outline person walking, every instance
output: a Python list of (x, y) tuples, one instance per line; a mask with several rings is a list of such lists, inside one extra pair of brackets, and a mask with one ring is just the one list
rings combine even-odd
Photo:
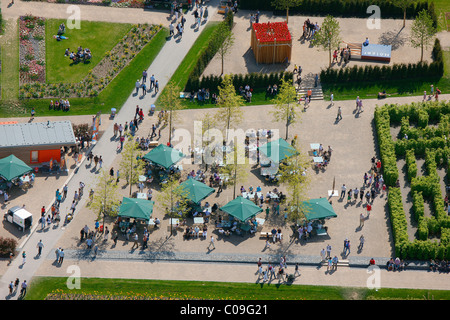
[(147, 71), (145, 70), (143, 70), (142, 77), (142, 82), (145, 83), (147, 78)]
[(101, 155), (99, 158), (99, 169), (101, 169), (103, 164), (103, 160)]
[(60, 248), (59, 257), (58, 263), (61, 265), (62, 265), (64, 258), (64, 251), (65, 250), (61, 249)]
[(137, 95), (139, 91), (139, 89), (141, 86), (139, 79), (138, 79), (135, 84), (135, 88), (136, 90), (135, 94)]
[(363, 249), (364, 244), (365, 240), (364, 235), (361, 235), (360, 238), (360, 242), (358, 248), (360, 251)]
[(327, 264), (327, 271), (331, 271), (332, 269), (332, 258), (330, 257), (328, 257)]
[(212, 245), (213, 249), (215, 249), (214, 238), (215, 237), (211, 236), (210, 241), (208, 248), (209, 250)]
[(42, 247), (43, 249), (44, 245), (42, 241), (43, 240), (39, 240), (38, 244), (37, 242), (38, 253), (38, 257), (40, 257), (42, 252)]
[(95, 162), (94, 170), (98, 169), (97, 168), (97, 164), (98, 166), (99, 159), (98, 155), (95, 155), (94, 158), (94, 164)]
[(131, 249), (132, 250), (136, 249), (134, 248), (136, 247), (137, 249), (139, 245), (138, 244), (138, 237), (137, 233), (134, 233), (134, 243)]
[[(159, 92), (159, 83), (157, 79), (155, 82), (155, 94)], [(180, 33), (180, 39), (182, 35), (182, 28), (180, 28), (181, 32)]]
[(327, 254), (327, 258), (330, 258), (331, 256), (331, 252), (332, 248), (330, 244), (328, 244), (326, 248)]
[(26, 295), (26, 293), (28, 285), (26, 281), (27, 280), (24, 280), (21, 286), (20, 296), (22, 297)]
[(22, 267), (26, 262), (26, 253), (24, 250), (22, 253)]
[(323, 260), (321, 260), (322, 262), (325, 261), (327, 254), (325, 248), (323, 248), (320, 253), (321, 259)]
[(363, 213), (361, 213), (360, 216), (360, 223), (359, 228), (362, 228), (364, 225), (365, 218)]
[(12, 295), (14, 291), (14, 281), (11, 281), (9, 285), (8, 284), (9, 291), (9, 295)]
[(346, 189), (346, 187), (344, 183), (343, 186), (341, 188), (341, 193), (340, 197), (342, 200), (345, 196), (347, 187)]
[(341, 120), (342, 118), (342, 110), (340, 106), (338, 108), (336, 120)]
[(296, 263), (295, 268), (294, 276), (296, 276), (298, 274), (300, 277), (299, 264), (300, 263)]
[(337, 265), (339, 261), (338, 260), (337, 256), (334, 256), (333, 260), (332, 258), (332, 270), (337, 270)]

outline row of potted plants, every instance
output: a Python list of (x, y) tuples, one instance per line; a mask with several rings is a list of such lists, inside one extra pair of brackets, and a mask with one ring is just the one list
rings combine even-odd
[(143, 48), (154, 36), (162, 27), (159, 25), (137, 24), (127, 33), (111, 51), (107, 52), (105, 56), (88, 74), (80, 83), (69, 83), (49, 84), (44, 81), (32, 83), (27, 83), (20, 86), (19, 93), (19, 98), (58, 98), (81, 97), (94, 97), (98, 95)]

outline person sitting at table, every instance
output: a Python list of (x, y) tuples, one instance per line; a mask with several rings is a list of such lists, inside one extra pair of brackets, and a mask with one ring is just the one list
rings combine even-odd
[(259, 185), (256, 189), (256, 192), (261, 192), (262, 190), (260, 186)]
[(191, 234), (190, 227), (188, 226), (185, 231), (184, 237), (187, 238), (189, 238)]
[(250, 234), (252, 234), (256, 232), (256, 226), (253, 225), (250, 229)]
[(198, 226), (195, 226), (194, 231), (196, 238), (198, 238), (200, 229), (199, 228)]
[(204, 238), (205, 240), (207, 236), (207, 228), (206, 224), (204, 224), (202, 230), (203, 234), (202, 234)]
[(217, 202), (216, 204), (215, 202), (211, 209), (212, 212), (215, 212), (218, 208)]
[(246, 192), (245, 188), (242, 186), (241, 185), (240, 192), (242, 193)]
[(249, 192), (252, 193), (253, 192), (253, 188), (251, 185), (249, 188)]
[(218, 231), (219, 233), (223, 235), (228, 236), (231, 234), (229, 230), (224, 230), (223, 228), (219, 228)]
[(160, 222), (159, 218), (156, 218), (154, 221), (156, 229), (158, 227), (161, 222)]

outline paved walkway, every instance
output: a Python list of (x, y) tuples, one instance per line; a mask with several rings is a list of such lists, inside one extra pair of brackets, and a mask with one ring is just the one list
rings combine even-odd
[[(32, 255), (36, 252), (36, 245), (41, 239), (45, 245), (43, 256), (47, 256), (64, 232), (65, 228), (61, 224), (59, 228), (52, 230), (52, 232), (40, 233), (33, 232), (24, 244), (19, 244), (20, 249), (28, 254), (26, 263), (22, 266), (22, 256), (15, 259), (0, 280), (0, 298), (6, 297), (8, 291), (7, 286), (11, 280), (19, 277), (22, 282), (25, 278), (29, 283), (43, 259), (33, 259)], [(188, 27), (195, 23), (193, 15), (189, 14), (185, 15), (187, 29), (181, 41), (171, 40), (166, 43), (147, 71), (149, 75), (148, 79), (153, 73), (160, 84), (160, 90), (162, 90), (201, 32), (205, 25), (194, 31)], [(128, 22), (136, 23), (140, 22), (161, 23), (166, 19), (166, 26), (168, 13), (150, 12), (142, 10), (109, 8), (94, 6), (81, 6), (81, 18), (85, 20)], [(56, 18), (64, 18), (68, 5), (17, 1), (12, 7), (4, 9), (5, 3), (2, 4), (2, 13), (6, 19), (13, 19), (22, 14), (30, 13), (35, 15)], [(134, 90), (115, 118), (115, 122), (122, 123), (128, 122), (134, 118), (136, 104), (144, 109), (144, 113), (148, 113), (148, 109), (156, 100), (159, 94), (149, 93), (141, 100), (139, 95), (135, 95)], [(113, 125), (105, 129), (103, 137), (98, 141), (93, 150), (93, 154), (102, 155), (104, 160), (103, 166), (108, 169), (116, 156), (117, 141), (109, 139), (113, 134)], [(94, 185), (96, 176), (90, 172), (90, 168), (80, 165), (77, 173), (68, 178), (69, 195), (72, 195), (82, 181), (87, 185)], [(217, 6), (218, 0), (213, 0), (208, 4), (210, 17), (214, 16), (217, 12)], [(87, 195), (78, 203), (77, 208), (82, 208), (85, 204)], [(75, 219), (77, 214), (78, 209), (75, 213)], [(39, 227), (36, 223), (35, 228)]]
[[(22, 257), (14, 259), (0, 281), (0, 299), (17, 299), (7, 295), (7, 283), (16, 278), (31, 280), (33, 276), (69, 276), (68, 265), (75, 265), (80, 267), (82, 277), (107, 277), (134, 278), (138, 274), (140, 278), (155, 279), (253, 282), (258, 281), (255, 261), (261, 256), (264, 261), (273, 260), (275, 264), (279, 258), (275, 255), (250, 253), (232, 253), (220, 252), (220, 248), (203, 252), (147, 252), (121, 250), (117, 251), (100, 251), (96, 257), (84, 250), (67, 250), (65, 260), (62, 266), (54, 265), (54, 249), (58, 242), (65, 235), (66, 227), (60, 226), (48, 232), (34, 232), (25, 243), (19, 246), (28, 253), (26, 263), (22, 266)], [(306, 255), (287, 255), (289, 265), (288, 272), (292, 272), (292, 264), (298, 262), (302, 264), (301, 271), (302, 275), (296, 279), (295, 284), (333, 285), (362, 287), (366, 286), (369, 275), (364, 265), (368, 260), (349, 256), (350, 267), (343, 267), (334, 272), (326, 272), (326, 267), (319, 268), (317, 256)], [(148, 70), (149, 75), (154, 74), (159, 81), (161, 91), (200, 32), (187, 31), (181, 42), (169, 41), (164, 47)], [(450, 291), (450, 283), (446, 274), (430, 273), (425, 271), (409, 270), (400, 273), (381, 270), (381, 287), (442, 289)], [(136, 105), (148, 108), (158, 97), (148, 93), (142, 100), (132, 94), (116, 117), (117, 123), (123, 123), (133, 118)], [(113, 128), (110, 124), (103, 136), (94, 148), (93, 152), (104, 157), (104, 167), (109, 168), (114, 161), (117, 142), (110, 140)], [(134, 9), (120, 9), (89, 6), (82, 18), (98, 20), (103, 16), (102, 10), (115, 9), (114, 14), (121, 15), (116, 19), (133, 19), (135, 13), (142, 16), (149, 13), (141, 10), (140, 14)], [(90, 172), (90, 168), (81, 165), (76, 175), (70, 177), (69, 194), (72, 195), (81, 180), (88, 185), (95, 182), (95, 175)], [(39, 2), (41, 12), (43, 4), (49, 9), (59, 10), (50, 17), (63, 17), (65, 5), (54, 5)], [(405, 98), (390, 98), (382, 102), (391, 103), (409, 103), (413, 101), (419, 101), (421, 97), (409, 97)], [(354, 117), (351, 113), (353, 101), (338, 103), (346, 107), (344, 111), (344, 123)], [(326, 105), (320, 105), (324, 119), (327, 123), (335, 118), (335, 110), (326, 110)], [(19, 14), (30, 13), (36, 14), (27, 4), (38, 5), (32, 2), (15, 2), (23, 7), (16, 6), (15, 10), (25, 10)], [(36, 256), (36, 244), (41, 238), (45, 245), (41, 258)], [(85, 204), (85, 196), (77, 206), (75, 220), (79, 219), (78, 212)], [(193, 22), (192, 15), (187, 15), (187, 26)], [(375, 258), (379, 264), (383, 265), (386, 258)], [(441, 100), (449, 99), (449, 95), (442, 95)], [(338, 132), (343, 137), (349, 132)], [(356, 125), (354, 132), (362, 129)], [(367, 105), (377, 101), (365, 101)], [(117, 21), (109, 16), (108, 21)], [(368, 159), (373, 153), (367, 153)]]

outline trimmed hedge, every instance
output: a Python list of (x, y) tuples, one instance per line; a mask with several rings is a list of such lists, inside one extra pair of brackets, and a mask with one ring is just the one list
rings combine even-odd
[[(354, 17), (367, 18), (371, 15), (366, 12), (368, 7), (372, 5), (376, 5), (380, 7), (383, 18), (403, 18), (403, 10), (395, 6), (392, 0), (304, 0), (297, 6), (289, 9), (289, 14), (316, 15), (321, 15), (332, 14), (333, 16), (348, 17)], [(240, 0), (239, 8), (249, 10), (274, 11), (275, 14), (286, 15), (285, 10), (276, 10), (272, 4), (273, 0)], [(433, 18), (437, 20), (434, 10), (434, 3), (429, 5), (427, 1), (421, 0), (416, 4), (412, 4), (407, 10), (407, 18), (412, 18), (416, 16), (422, 9), (429, 10)]]
[[(266, 89), (269, 85), (273, 86), (275, 84), (280, 85), (283, 78), (285, 81), (293, 79), (293, 72), (281, 72), (279, 73), (272, 73), (268, 74), (258, 73), (252, 73), (243, 75), (241, 74), (237, 74), (231, 75), (234, 87), (236, 88), (243, 87), (248, 84), (252, 89)], [(200, 80), (198, 79), (189, 81), (185, 89), (186, 91), (197, 90), (201, 88), (208, 88), (211, 93), (218, 92), (218, 88), (222, 83), (222, 76), (211, 75), (209, 76), (205, 76)]]
[(348, 68), (328, 68), (321, 71), (320, 78), (322, 83), (353, 83), (366, 82), (381, 81), (397, 80), (430, 79), (434, 80), (439, 79), (444, 75), (444, 63), (442, 50), (439, 39), (436, 38), (432, 53), (433, 61), (432, 63), (423, 62), (404, 64), (394, 64), (390, 66), (385, 65), (381, 66), (375, 65), (355, 66)]
[[(199, 79), (211, 60), (212, 60), (218, 51), (219, 48), (217, 47), (216, 43), (220, 43), (224, 39), (225, 35), (220, 32), (220, 28), (217, 28), (211, 36), (207, 46), (198, 59), (193, 69), (190, 74), (186, 85), (184, 91), (199, 90)], [(221, 23), (227, 25), (231, 31), (233, 25), (234, 17), (232, 11), (229, 11), (228, 15), (225, 18)]]
[[(450, 249), (449, 238), (450, 218), (446, 213), (440, 182), (440, 178), (437, 172), (438, 166), (448, 167), (450, 160), (450, 146), (444, 137), (448, 135), (450, 103), (435, 103), (400, 105), (387, 105), (375, 108), (375, 122), (379, 140), (381, 159), (383, 163), (384, 174), (390, 178), (389, 183), (393, 182), (395, 177), (394, 168), (398, 172), (396, 161), (397, 157), (405, 156), (408, 169), (408, 176), (411, 181), (412, 203), (415, 218), (418, 223), (417, 238), (413, 241), (408, 240), (407, 225), (400, 189), (391, 184), (388, 197), (389, 210), (394, 238), (394, 244), (397, 255), (404, 259), (412, 259), (425, 260), (433, 258), (444, 259), (450, 259)], [(390, 125), (394, 123), (401, 124), (401, 134), (408, 133), (408, 140), (404, 139), (398, 140), (394, 143), (390, 134)], [(416, 155), (424, 156), (427, 175), (417, 177)], [(424, 201), (431, 201), (433, 208), (433, 216), (425, 217)], [(442, 121), (436, 128), (430, 129), (424, 124), (438, 119)], [(420, 121), (422, 126), (417, 128), (411, 128), (409, 121), (415, 122), (418, 126)], [(437, 237), (441, 240), (429, 240), (430, 236)]]

